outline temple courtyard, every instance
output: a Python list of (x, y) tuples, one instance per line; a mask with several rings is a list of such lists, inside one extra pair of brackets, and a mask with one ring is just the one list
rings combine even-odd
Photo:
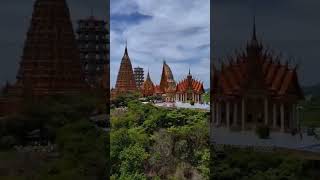
[[(210, 140), (211, 144), (219, 144), (235, 146), (244, 147), (253, 147), (276, 148), (284, 148), (298, 150), (303, 151), (320, 152), (320, 138), (315, 135), (308, 135), (307, 129), (302, 129), (302, 133), (300, 134), (293, 135), (289, 133), (275, 132), (270, 132), (269, 138), (263, 139), (258, 137), (255, 131), (232, 131), (224, 127), (219, 127), (217, 128), (211, 129), (211, 136)], [(315, 132), (319, 131), (319, 129), (316, 129)]]

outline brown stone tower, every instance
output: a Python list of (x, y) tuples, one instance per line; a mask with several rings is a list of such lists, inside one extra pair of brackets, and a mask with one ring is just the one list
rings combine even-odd
[(116, 94), (118, 94), (130, 92), (137, 92), (137, 88), (133, 71), (131, 62), (128, 53), (127, 48), (126, 46), (125, 50), (120, 66), (120, 67), (117, 78), (115, 89)]
[(83, 80), (83, 76), (80, 63), (79, 52), (76, 42), (72, 25), (70, 18), (69, 9), (65, 0), (35, 0), (34, 9), (30, 26), (27, 35), (27, 37), (23, 51), (22, 61), (20, 62), (20, 66), (17, 77), (17, 82), (13, 89), (15, 90), (14, 92), (32, 93), (32, 95), (45, 95), (78, 92), (86, 87), (86, 85)]

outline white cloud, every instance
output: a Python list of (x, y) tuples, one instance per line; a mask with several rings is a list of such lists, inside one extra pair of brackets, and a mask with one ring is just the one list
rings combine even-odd
[[(205, 83), (205, 87), (209, 88), (210, 74), (209, 50), (210, 38), (210, 4), (209, 0), (164, 0), (160, 1), (152, 0), (111, 0), (111, 13), (120, 15), (133, 13), (135, 12), (152, 17), (139, 22), (139, 23), (123, 25), (123, 22), (111, 22), (111, 86), (115, 85), (116, 78), (123, 53), (126, 39), (128, 42), (128, 49), (131, 60), (134, 67), (138, 66), (143, 67), (146, 71), (150, 68), (150, 74), (154, 83), (158, 84), (160, 80), (163, 59), (165, 59), (173, 71), (176, 82), (184, 77), (187, 73), (190, 65), (193, 76)], [(117, 31), (112, 24), (121, 24), (121, 27), (126, 27), (121, 31)]]

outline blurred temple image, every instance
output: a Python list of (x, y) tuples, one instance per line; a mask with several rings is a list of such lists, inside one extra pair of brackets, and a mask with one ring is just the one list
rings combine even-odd
[[(37, 0), (33, 1), (14, 1), (0, 2), (0, 11), (14, 19), (15, 25), (3, 21), (12, 31), (1, 34), (1, 39), (13, 36), (18, 38), (8, 41), (0, 41), (6, 48), (1, 51), (8, 56), (0, 62), (0, 68), (4, 67), (12, 61), (16, 60), (17, 74), (11, 66), (7, 76), (0, 77), (0, 83), (7, 80), (0, 93), (0, 179), (32, 179), (36, 180), (51, 179), (86, 179), (90, 180), (105, 179), (109, 177), (108, 169), (110, 165), (108, 153), (109, 149), (109, 118), (108, 114), (109, 96), (109, 52), (108, 1), (54, 0)], [(86, 10), (89, 4), (97, 14), (88, 17)], [(26, 23), (16, 23), (16, 21), (26, 21)], [(10, 43), (17, 44), (11, 47)], [(24, 19), (28, 14), (30, 18)], [(74, 31), (78, 26), (78, 32)], [(23, 7), (23, 11), (18, 9)]]
[(219, 70), (213, 66), (213, 76), (212, 80), (213, 86), (212, 92), (213, 94), (212, 125), (216, 127), (223, 126), (230, 129), (246, 130), (250, 129), (254, 130), (262, 126), (268, 127), (273, 131), (290, 132), (297, 131), (299, 123), (298, 108), (297, 103), (304, 98), (298, 79), (297, 65), (290, 65), (289, 60), (271, 53), (270, 49), (266, 49), (258, 39), (256, 33), (256, 27), (254, 21), (252, 36), (244, 52), (239, 52), (221, 64)]
[[(94, 82), (96, 87), (101, 88), (107, 88), (108, 80), (108, 67), (107, 63), (108, 51), (107, 30), (104, 26), (107, 24), (103, 21), (96, 21), (92, 15), (88, 21), (79, 21), (79, 37), (77, 42), (70, 16), (69, 9), (65, 0), (54, 1), (50, 0), (37, 0), (34, 4), (34, 9), (24, 45), (23, 52), (16, 80), (13, 84), (7, 83), (3, 91), (5, 97), (0, 97), (0, 114), (7, 112), (15, 112), (19, 107), (19, 101), (25, 97), (37, 97), (64, 94), (74, 94), (88, 91)], [(90, 72), (84, 68), (82, 66), (90, 66)], [(88, 24), (89, 28), (84, 28), (82, 24)], [(91, 64), (97, 64), (92, 71)], [(94, 62), (95, 58), (100, 61), (98, 63)], [(94, 27), (97, 22), (101, 26)], [(91, 40), (91, 39), (97, 36), (97, 40)], [(81, 50), (78, 49), (78, 42)], [(92, 54), (91, 52), (97, 52)]]

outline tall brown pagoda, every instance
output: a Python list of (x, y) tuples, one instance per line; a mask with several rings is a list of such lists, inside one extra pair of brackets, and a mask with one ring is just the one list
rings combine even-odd
[(65, 0), (35, 0), (34, 9), (31, 22), (26, 39), (21, 62), (17, 77), (17, 81), (13, 88), (11, 93), (26, 93), (34, 95), (32, 96), (45, 95), (78, 92), (86, 86), (83, 80), (83, 76), (80, 63), (79, 52), (75, 38), (72, 24), (70, 18), (69, 9)]
[(126, 45), (125, 50), (124, 55), (123, 55), (119, 70), (115, 87), (116, 88), (111, 91), (113, 97), (114, 97), (120, 94), (131, 92), (136, 92), (138, 91), (134, 75), (130, 58), (128, 54), (127, 46)]
[(160, 90), (164, 93), (166, 101), (169, 102), (173, 102), (175, 99), (176, 83), (174, 79), (173, 74), (170, 68), (166, 62), (165, 60), (163, 63), (163, 68), (160, 83)]
[(232, 129), (251, 130), (262, 126), (267, 127), (275, 131), (288, 132), (296, 131), (299, 127), (299, 118), (297, 114), (297, 107), (298, 101), (304, 98), (302, 91), (299, 84), (297, 71), (296, 67), (290, 67), (288, 61), (282, 64), (279, 57), (271, 53), (257, 40), (255, 22), (254, 22), (252, 39), (247, 45), (246, 51), (240, 53), (233, 58), (229, 59), (229, 63), (222, 65), (220, 70), (212, 68), (211, 91), (213, 100), (212, 109), (212, 126), (217, 127), (223, 126)]

